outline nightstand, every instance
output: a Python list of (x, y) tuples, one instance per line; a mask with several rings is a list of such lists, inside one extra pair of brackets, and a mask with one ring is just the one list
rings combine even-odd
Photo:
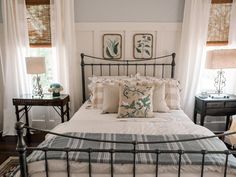
[[(40, 98), (35, 98), (31, 96), (33, 95), (28, 94), (27, 95), (23, 95), (19, 97), (15, 98), (13, 98), (13, 105), (15, 106), (15, 110), (16, 116), (17, 121), (20, 121), (23, 116), (24, 115), (25, 115), (26, 121), (26, 126), (29, 126), (29, 119), (28, 112), (31, 108), (33, 106), (52, 106), (57, 113), (58, 113), (61, 118), (61, 122), (64, 122), (64, 117), (66, 114), (67, 118), (67, 122), (69, 119), (69, 103), (70, 99), (68, 94), (62, 94), (58, 97), (52, 97), (52, 95), (50, 94), (45, 94), (44, 97)], [(27, 128), (27, 136), (30, 140), (30, 132)], [(21, 107), (20, 109), (18, 108)], [(22, 111), (22, 115), (21, 113)]]
[(228, 128), (229, 122), (231, 116), (236, 114), (236, 96), (234, 95), (229, 95), (229, 98), (219, 98), (221, 99), (208, 97), (207, 98), (203, 98), (200, 96), (195, 96), (194, 118), (194, 122), (196, 125), (197, 121), (197, 115), (199, 112), (200, 116), (200, 123), (203, 127), (204, 126), (205, 116), (226, 116), (226, 123), (225, 130), (229, 129)]

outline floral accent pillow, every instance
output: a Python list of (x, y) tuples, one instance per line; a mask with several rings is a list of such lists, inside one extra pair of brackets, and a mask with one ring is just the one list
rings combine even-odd
[(154, 117), (153, 112), (153, 102), (152, 104), (153, 96), (153, 91), (154, 87), (153, 84), (139, 84), (141, 83), (132, 84), (122, 83), (124, 84), (120, 84), (120, 99), (118, 113), (118, 118), (149, 118)]

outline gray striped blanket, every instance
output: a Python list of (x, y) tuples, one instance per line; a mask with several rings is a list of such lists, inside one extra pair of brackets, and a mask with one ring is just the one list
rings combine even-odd
[[(223, 142), (217, 138), (201, 140), (186, 142), (171, 143), (157, 144), (141, 144), (137, 145), (137, 150), (153, 150), (157, 149), (162, 150), (195, 150), (222, 151), (227, 150)], [(39, 145), (39, 147), (58, 148), (76, 148), (111, 149), (128, 149), (132, 150), (133, 146), (129, 144), (117, 144), (80, 140), (69, 138), (56, 136), (52, 138), (47, 140), (46, 140)], [(122, 134), (107, 134), (85, 133), (66, 133), (69, 135), (80, 137), (104, 140), (128, 141), (130, 142), (135, 140), (140, 141), (157, 141), (176, 140), (190, 138), (194, 138), (201, 137), (198, 135), (156, 135), (158, 136), (150, 135), (144, 135)], [(225, 164), (225, 154), (207, 154), (205, 158), (205, 165), (214, 165), (221, 166)], [(182, 156), (182, 165), (200, 165), (202, 161), (202, 154), (188, 154), (184, 153)], [(156, 164), (156, 155), (152, 153), (138, 153), (136, 156), (136, 164)], [(160, 154), (159, 159), (159, 164), (164, 165), (177, 165), (179, 156), (180, 155), (172, 153), (173, 154)], [(110, 157), (109, 153), (92, 152), (91, 157), (91, 162), (96, 163), (110, 163)], [(129, 163), (129, 164), (133, 163), (133, 155), (130, 153), (114, 153), (114, 163)], [(72, 161), (84, 162), (88, 162), (88, 153), (82, 152), (75, 152), (71, 151), (73, 152), (69, 152), (69, 160)], [(44, 152), (40, 151), (34, 151), (28, 158), (28, 162), (32, 162), (42, 160), (44, 160)], [(52, 151), (54, 152), (48, 152), (47, 155), (48, 159), (66, 159), (66, 152)], [(236, 159), (230, 154), (228, 163), (230, 167), (236, 168)]]

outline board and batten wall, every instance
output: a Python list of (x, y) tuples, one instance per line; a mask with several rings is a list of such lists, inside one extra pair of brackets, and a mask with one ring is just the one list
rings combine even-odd
[(116, 23), (103, 22), (99, 23), (76, 23), (76, 29), (77, 49), (78, 55), (82, 52), (91, 55), (101, 57), (103, 56), (103, 47), (102, 38), (104, 34), (121, 34), (122, 38), (122, 59), (133, 59), (133, 38), (134, 34), (139, 33), (149, 33), (153, 35), (153, 57), (169, 54), (178, 50), (180, 40), (181, 32), (181, 23), (149, 23), (151, 22), (139, 23), (118, 22)]

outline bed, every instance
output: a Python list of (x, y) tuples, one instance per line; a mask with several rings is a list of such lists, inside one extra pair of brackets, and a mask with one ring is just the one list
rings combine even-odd
[[(198, 176), (225, 176), (230, 177), (236, 175), (236, 160), (233, 156), (234, 151), (229, 151), (221, 140), (220, 140), (208, 129), (193, 123), (182, 110), (171, 110), (165, 113), (154, 112), (153, 118), (127, 118), (117, 119), (117, 113), (101, 114), (101, 110), (96, 108), (90, 108), (90, 104), (87, 100), (87, 79), (88, 70), (90, 70), (90, 75), (94, 75), (95, 70), (102, 75), (105, 73), (111, 76), (116, 68), (117, 75), (126, 75), (135, 74), (141, 70), (145, 76), (149, 73), (154, 77), (158, 75), (163, 78), (168, 74), (170, 78), (174, 78), (175, 54), (174, 54), (147, 60), (107, 60), (82, 54), (81, 59), (82, 80), (83, 100), (84, 104), (73, 116), (70, 121), (60, 124), (47, 134), (45, 141), (41, 143), (39, 147), (27, 147), (24, 142), (23, 137), (23, 128), (35, 129), (30, 127), (26, 127), (21, 123), (16, 123), (16, 128), (18, 135), (18, 140), (17, 149), (19, 153), (20, 161), (20, 169), (15, 176), (20, 176), (24, 177), (29, 176), (35, 177), (42, 176), (58, 177), (65, 176), (87, 176), (91, 177), (120, 176), (128, 177), (143, 176), (147, 177), (156, 176), (170, 177), (175, 176), (193, 177)], [(34, 151), (26, 160), (26, 152), (33, 149)], [(169, 62), (165, 60), (166, 58), (170, 58)], [(96, 61), (104, 61), (101, 63)], [(159, 59), (164, 61), (159, 62)]]

